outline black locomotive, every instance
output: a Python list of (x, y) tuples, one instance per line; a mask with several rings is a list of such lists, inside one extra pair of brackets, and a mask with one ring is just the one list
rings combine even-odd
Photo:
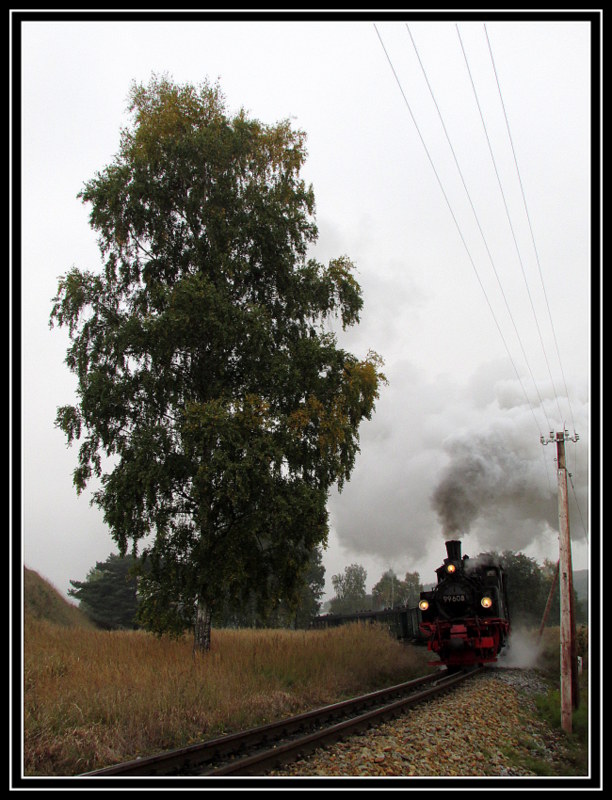
[(310, 625), (314, 628), (326, 628), (357, 621), (382, 623), (388, 627), (390, 633), (401, 641), (428, 645), (428, 649), (438, 655), (439, 660), (431, 663), (456, 668), (498, 660), (497, 656), (506, 643), (510, 632), (510, 622), (504, 573), (501, 565), (493, 556), (486, 554), (473, 559), (461, 555), (461, 542), (457, 540), (446, 541), (447, 557), (437, 571), (437, 585), (430, 591), (423, 591), (417, 608), (401, 607), (376, 611), (363, 611), (350, 614), (327, 614), (316, 617)]
[(421, 614), (420, 631), (430, 650), (438, 655), (441, 663), (449, 667), (463, 667), (497, 660), (497, 656), (506, 643), (510, 630), (510, 621), (504, 574), (501, 564), (490, 555), (481, 555), (474, 559), (461, 555), (461, 542), (456, 540), (446, 541), (447, 557), (436, 571), (438, 583), (432, 590), (420, 593), (419, 609)]

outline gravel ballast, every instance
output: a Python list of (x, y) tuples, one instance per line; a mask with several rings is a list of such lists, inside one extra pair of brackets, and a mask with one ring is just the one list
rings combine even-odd
[(269, 773), (276, 776), (530, 776), (537, 774), (526, 767), (516, 765), (533, 759), (551, 763), (550, 774), (558, 774), (553, 762), (565, 760), (567, 743), (563, 731), (552, 729), (537, 717), (534, 701), (535, 694), (546, 692), (546, 687), (536, 671), (492, 668), (470, 679), (449, 693), (429, 700), (396, 719), (315, 752), (311, 756)]

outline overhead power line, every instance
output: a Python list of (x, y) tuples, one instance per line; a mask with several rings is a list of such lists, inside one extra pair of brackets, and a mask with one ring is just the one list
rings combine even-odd
[[(468, 257), (473, 270), (509, 358), (517, 378), (533, 416), (536, 426), (541, 435), (541, 428), (539, 424), (532, 404), (527, 393), (519, 372), (485, 288), (452, 206), (416, 119), (393, 64), (376, 24), (374, 23), (375, 30), (399, 89), (435, 176)], [(548, 429), (550, 427), (547, 420)]]
[(502, 107), (518, 180), (535, 256), (551, 328), (555, 347), (571, 417), (574, 433), (576, 433), (575, 424), (570, 398), (561, 358), (550, 306), (544, 282), (539, 256), (527, 203), (524, 189), (510, 128), (508, 117), (503, 99), (498, 75), (490, 41), (486, 24), (483, 24), (494, 74)]
[(461, 36), (458, 25), (455, 25), (476, 103), (479, 113), (492, 162), (514, 244), (530, 304), (548, 372), (555, 397), (560, 420), (564, 419), (559, 405), (559, 401), (548, 359), (541, 331), (527, 279), (520, 251), (501, 180), (481, 106)]
[[(415, 41), (409, 26), (405, 24), (426, 83), (441, 123), (470, 206), (473, 214), (493, 271), (519, 344), (526, 365), (533, 382), (542, 412), (546, 419), (547, 427), (550, 428), (550, 423), (546, 414), (543, 401), (525, 349), (524, 345), (511, 309), (485, 235), (469, 191), (441, 112), (416, 45)], [(506, 202), (502, 188), (502, 196)], [(494, 160), (495, 171), (497, 172)]]
[[(540, 430), (535, 411), (528, 396), (474, 261), (437, 169), (391, 59), (376, 25), (373, 25), (390, 67), (449, 210), (497, 328), (535, 421), (536, 427)], [(540, 394), (517, 328), (477, 215), (443, 119), (411, 32), (409, 26), (406, 24), (414, 49), (441, 123), (483, 241), (520, 345), (540, 402), (540, 408), (546, 420), (548, 428), (552, 429), (547, 417), (543, 401)], [(461, 47), (484, 130), (498, 183), (527, 291), (550, 378), (559, 416), (563, 420), (559, 399), (546, 353), (544, 343), (520, 253), (517, 241), (486, 125), (459, 30), (456, 26)], [(539, 272), (551, 326), (567, 399), (574, 426), (574, 438), (578, 439), (575, 429), (573, 414), (551, 313), (545, 288), (538, 254), (515, 150), (488, 34), (487, 41), (511, 147)], [(545, 458), (545, 471), (549, 485), (548, 464)], [(578, 512), (585, 527), (579, 507)]]

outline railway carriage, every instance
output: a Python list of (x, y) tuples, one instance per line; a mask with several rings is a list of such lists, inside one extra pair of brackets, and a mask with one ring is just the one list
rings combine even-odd
[(333, 627), (354, 622), (377, 622), (385, 625), (393, 636), (402, 641), (420, 641), (423, 637), (420, 628), (421, 615), (418, 608), (402, 607), (398, 607), (375, 611), (359, 611), (352, 614), (335, 614), (331, 613), (318, 616), (311, 623), (312, 628), (324, 628)]

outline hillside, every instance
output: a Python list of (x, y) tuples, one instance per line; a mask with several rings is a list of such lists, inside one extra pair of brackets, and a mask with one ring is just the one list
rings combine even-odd
[(35, 571), (24, 566), (24, 618), (44, 619), (55, 624), (70, 627), (84, 627), (92, 629), (96, 627), (82, 611), (62, 597), (58, 591)]

